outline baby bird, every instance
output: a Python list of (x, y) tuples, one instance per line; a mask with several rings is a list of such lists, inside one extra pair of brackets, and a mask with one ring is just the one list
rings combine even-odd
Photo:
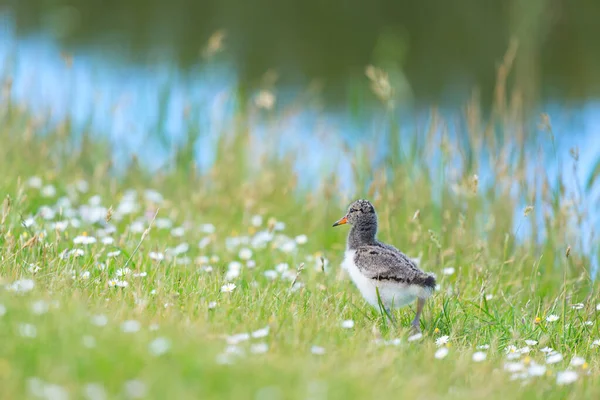
[(335, 226), (349, 223), (352, 226), (348, 236), (344, 260), (342, 266), (349, 274), (352, 280), (368, 303), (377, 308), (379, 304), (376, 288), (378, 288), (380, 298), (387, 311), (391, 314), (391, 309), (405, 307), (417, 298), (417, 306), (416, 315), (411, 326), (420, 333), (420, 318), (426, 299), (431, 296), (436, 285), (435, 275), (421, 271), (410, 258), (394, 247), (376, 240), (377, 228), (377, 216), (373, 206), (368, 200), (357, 200), (349, 206), (347, 214), (332, 225)]

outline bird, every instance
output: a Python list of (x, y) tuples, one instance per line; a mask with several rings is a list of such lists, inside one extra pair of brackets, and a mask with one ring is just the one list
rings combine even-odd
[(395, 247), (377, 240), (378, 218), (374, 207), (368, 200), (360, 199), (349, 205), (346, 215), (334, 223), (333, 227), (350, 223), (351, 227), (348, 235), (346, 248), (342, 264), (342, 268), (347, 271), (351, 279), (369, 304), (378, 310), (381, 301), (390, 319), (394, 322), (392, 310), (404, 307), (417, 300), (416, 315), (411, 324), (413, 330), (420, 333), (420, 318), (427, 298), (431, 297), (436, 287), (436, 279), (435, 274), (424, 272), (406, 255)]

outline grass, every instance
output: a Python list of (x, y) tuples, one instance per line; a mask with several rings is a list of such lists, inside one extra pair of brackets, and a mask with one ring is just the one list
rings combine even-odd
[[(0, 188), (4, 200), (0, 218), (0, 348), (0, 393), (2, 398), (132, 398), (347, 398), (595, 398), (600, 395), (598, 346), (597, 295), (589, 274), (590, 254), (582, 254), (577, 228), (584, 207), (558, 188), (567, 177), (528, 173), (543, 165), (527, 156), (517, 98), (498, 108), (488, 120), (484, 120), (475, 101), (465, 108), (466, 132), (459, 140), (444, 133), (446, 121), (434, 113), (425, 140), (396, 145), (388, 158), (368, 171), (355, 167), (355, 193), (343, 193), (336, 177), (325, 177), (312, 189), (299, 188), (291, 157), (264, 157), (257, 166), (245, 155), (253, 134), (244, 128), (245, 114), (218, 144), (213, 168), (203, 174), (190, 167), (190, 153), (184, 145), (170, 168), (154, 175), (135, 162), (120, 175), (113, 172), (109, 145), (92, 136), (75, 141), (68, 121), (58, 127), (49, 125), (18, 105), (5, 100), (0, 117)], [(380, 218), (380, 239), (393, 243), (413, 257), (421, 257), (421, 268), (437, 273), (440, 288), (424, 308), (422, 339), (408, 341), (414, 307), (397, 312), (398, 327), (390, 326), (385, 317), (369, 307), (339, 269), (347, 232), (330, 227), (352, 199), (366, 196), (374, 202)], [(577, 381), (562, 385), (556, 375), (568, 370), (577, 372)], [(490, 170), (490, 185), (482, 185), (476, 176), (484, 166)], [(268, 326), (266, 337), (232, 336), (259, 331)], [(563, 357), (556, 364), (545, 361), (562, 357), (541, 351), (547, 346)], [(449, 348), (446, 358), (434, 357), (441, 346)], [(487, 359), (474, 362), (475, 352), (484, 352)], [(341, 327), (344, 320), (354, 320), (353, 329)], [(228, 293), (221, 290), (230, 281), (236, 288)], [(441, 165), (429, 162), (439, 150)], [(586, 361), (569, 366), (575, 355)], [(70, 221), (64, 231), (56, 221)], [(535, 365), (546, 365), (531, 377)], [(524, 203), (536, 206), (525, 213)], [(516, 232), (528, 232), (517, 241)]]

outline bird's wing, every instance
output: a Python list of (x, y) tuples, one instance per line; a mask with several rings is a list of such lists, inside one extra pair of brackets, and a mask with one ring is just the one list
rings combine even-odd
[(371, 279), (385, 281), (391, 281), (399, 283), (428, 285), (427, 280), (429, 276), (418, 268), (413, 261), (401, 252), (396, 250), (381, 246), (368, 245), (359, 247), (356, 251), (354, 260), (357, 267), (363, 275)]

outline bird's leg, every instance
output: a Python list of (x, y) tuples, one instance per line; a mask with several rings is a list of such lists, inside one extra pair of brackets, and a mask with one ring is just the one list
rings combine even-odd
[(418, 333), (422, 332), (421, 331), (420, 326), (420, 317), (425, 303), (425, 299), (421, 298), (418, 298), (417, 303), (417, 308), (415, 317), (411, 324), (413, 329)]

